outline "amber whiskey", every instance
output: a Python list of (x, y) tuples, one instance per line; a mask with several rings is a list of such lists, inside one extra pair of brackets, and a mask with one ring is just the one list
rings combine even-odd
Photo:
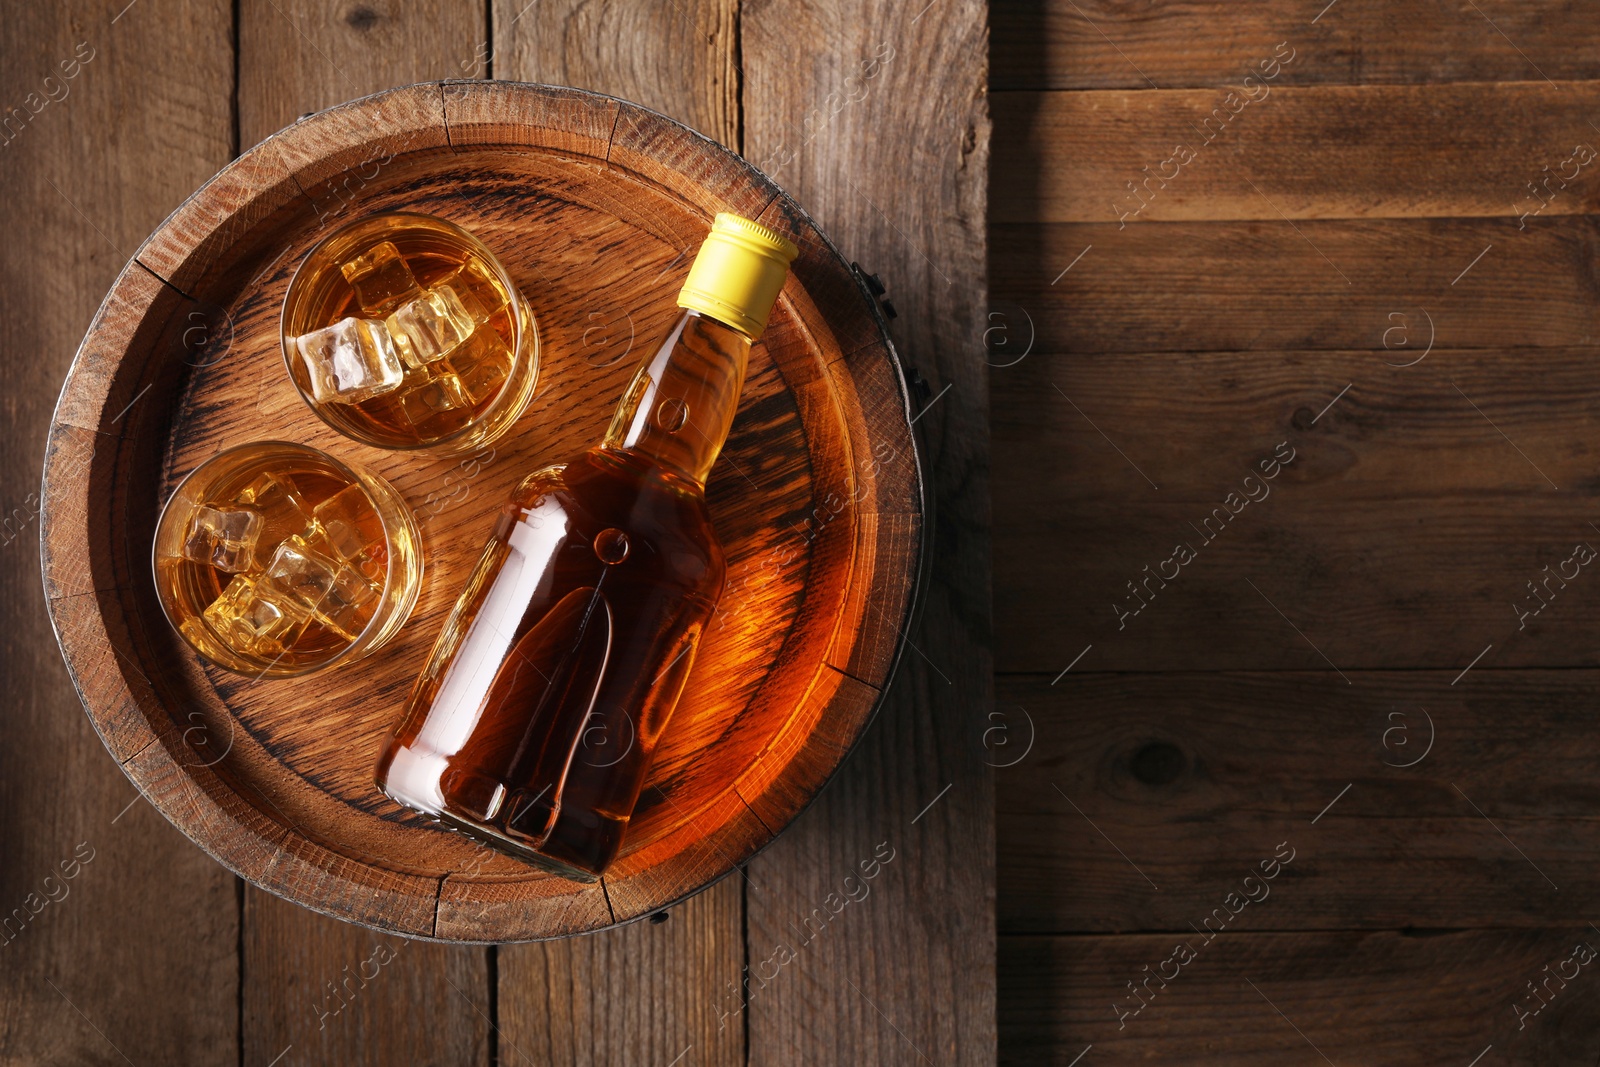
[(193, 471), (176, 490), (160, 516), (153, 552), (158, 597), (172, 625), (196, 651), (222, 666), (244, 673), (273, 676), (298, 675), (377, 648), (398, 629), (416, 598), (422, 566), (414, 521), (397, 493), (377, 476), (349, 467), (310, 447), (281, 442), (260, 442), (222, 452)]
[(305, 401), (330, 425), (367, 443), (390, 448), (436, 447), (449, 452), (478, 448), (508, 428), (530, 400), (537, 372), (538, 346), (531, 312), (494, 253), (466, 231), (442, 219), (411, 213), (388, 213), (362, 219), (334, 233), (310, 253), (291, 281), (283, 315), (283, 350), (290, 375)]
[(601, 443), (566, 462), (529, 474), (501, 510), (488, 543), (415, 685), (404, 720), (381, 754), (376, 782), (390, 797), (510, 853), (574, 879), (593, 882), (617, 854), (658, 742), (690, 674), (698, 643), (721, 594), (726, 566), (703, 497), (705, 481), (730, 431), (753, 338), (761, 333), (796, 249), (779, 234), (747, 220), (720, 214), (678, 298), (685, 311), (663, 343), (640, 364)]

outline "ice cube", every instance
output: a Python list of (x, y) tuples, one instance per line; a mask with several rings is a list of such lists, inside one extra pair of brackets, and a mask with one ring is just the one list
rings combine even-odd
[(422, 370), (408, 375), (408, 383), (396, 395), (402, 414), (418, 430), (425, 435), (451, 432), (464, 420), (459, 417), (451, 419), (452, 413), (469, 412), (474, 402), (464, 388), (460, 379), (450, 368), (448, 361), (439, 361)]
[(381, 587), (338, 557), (337, 550), (314, 531), (309, 538), (297, 534), (289, 537), (279, 546), (266, 571), (266, 578), (281, 588), (320, 623), (349, 640), (354, 640), (371, 619)]
[(249, 507), (214, 507), (201, 504), (190, 516), (182, 549), (185, 558), (211, 566), (225, 572), (235, 573), (249, 570), (254, 561), (256, 544), (264, 526), (261, 512)]
[(262, 517), (262, 526), (255, 540), (252, 569), (263, 569), (284, 539), (305, 530), (312, 521), (312, 510), (292, 480), (287, 476), (264, 471), (235, 495), (233, 506), (244, 505)]
[(402, 360), (414, 369), (448, 355), (473, 332), (478, 323), (473, 314), (463, 303), (457, 291), (449, 285), (437, 285), (405, 304), (388, 317), (386, 324)]
[(393, 243), (384, 240), (361, 255), (342, 265), (340, 271), (355, 291), (358, 303), (363, 313), (370, 316), (383, 317), (422, 291), (407, 263)]
[(347, 317), (327, 327), (299, 336), (295, 342), (310, 377), (313, 399), (319, 403), (337, 402), (353, 403), (394, 390), (401, 381), (403, 370), (394, 340), (382, 321)]
[(229, 647), (242, 654), (268, 658), (280, 657), (298, 637), (311, 613), (268, 581), (252, 575), (238, 574), (203, 613), (203, 618), (211, 630)]
[(354, 567), (370, 580), (380, 584), (386, 579), (388, 558), (387, 543), (381, 519), (366, 492), (360, 485), (352, 484), (316, 506), (313, 512), (314, 524), (312, 532), (320, 536), (339, 559)]
[(448, 361), (451, 368), (459, 378), (465, 391), (474, 404), (482, 403), (499, 391), (509, 373), (512, 361), (510, 350), (497, 331), (488, 326), (480, 326), (467, 341), (451, 354)]
[(506, 296), (499, 284), (477, 260), (470, 259), (454, 271), (435, 282), (435, 286), (447, 286), (453, 289), (474, 320), (481, 324), (507, 305)]

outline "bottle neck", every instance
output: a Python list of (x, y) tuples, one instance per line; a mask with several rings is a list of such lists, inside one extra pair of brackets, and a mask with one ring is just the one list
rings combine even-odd
[(685, 311), (658, 350), (643, 361), (618, 406), (601, 448), (626, 451), (664, 465), (702, 488), (729, 434), (745, 376), (751, 340), (741, 332), (699, 312)]

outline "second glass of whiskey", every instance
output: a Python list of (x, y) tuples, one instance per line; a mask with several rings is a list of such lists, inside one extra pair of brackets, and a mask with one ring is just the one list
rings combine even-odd
[(400, 629), (415, 602), (423, 577), (420, 537), (411, 511), (388, 481), (306, 446), (269, 440), (231, 448), (202, 463), (181, 482), (159, 516), (153, 548), (153, 565), (158, 597), (169, 622), (204, 658), (235, 672), (268, 677), (292, 676), (354, 660), (382, 646)]
[(475, 236), (447, 220), (415, 213), (393, 212), (364, 217), (340, 228), (313, 248), (290, 281), (282, 313), (282, 347), (288, 373), (305, 402), (330, 426), (361, 442), (389, 449), (430, 448), (449, 455), (477, 450), (502, 434), (527, 407), (536, 385), (540, 347), (533, 314), (498, 257)]

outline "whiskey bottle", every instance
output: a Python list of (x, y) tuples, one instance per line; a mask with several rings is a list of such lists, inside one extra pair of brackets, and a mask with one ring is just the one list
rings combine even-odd
[(766, 226), (729, 214), (718, 214), (677, 299), (683, 312), (661, 345), (642, 361), (599, 444), (567, 462), (530, 473), (512, 493), (415, 686), (402, 722), (384, 748), (376, 773), (377, 786), (395, 800), (514, 856), (575, 880), (595, 881), (617, 854), (656, 748), (691, 671), (700, 637), (713, 614), (724, 583), (724, 556), (708, 515), (703, 489), (734, 419), (752, 341), (761, 334), (797, 249)]

